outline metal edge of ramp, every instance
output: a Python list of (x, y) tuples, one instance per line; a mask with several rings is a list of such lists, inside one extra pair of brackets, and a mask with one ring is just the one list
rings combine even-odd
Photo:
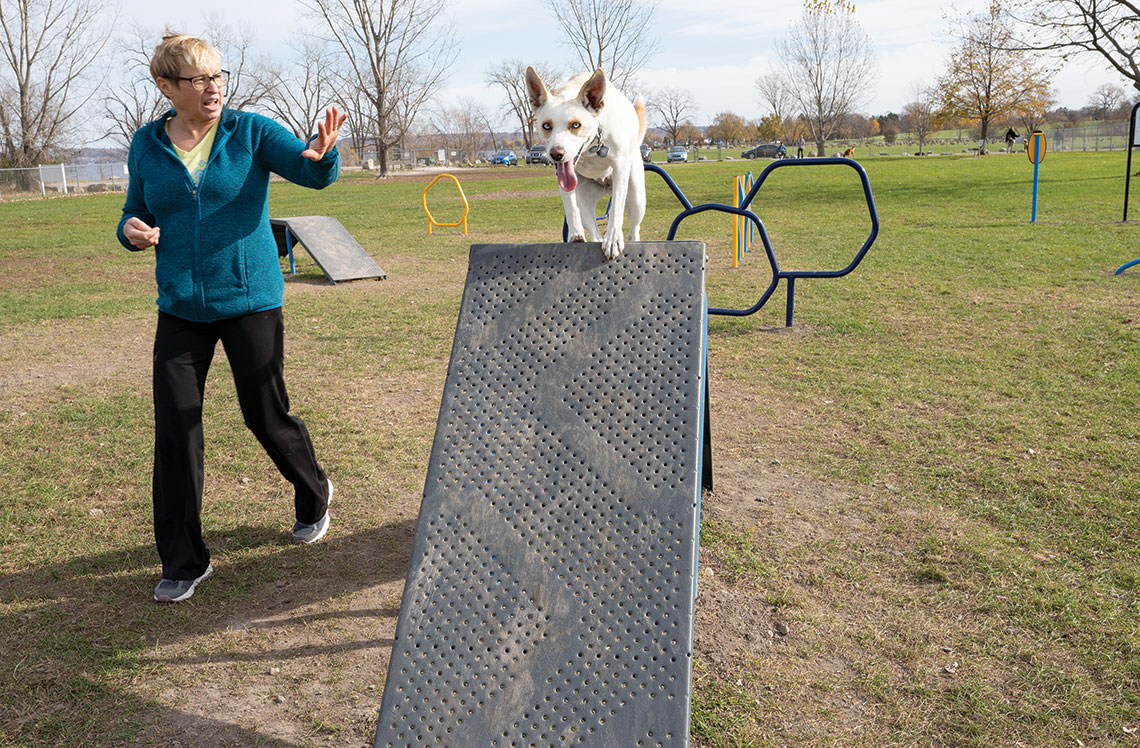
[(534, 748), (556, 745), (623, 748), (688, 746), (694, 609), (700, 502), (705, 348), (707, 333), (703, 242), (630, 243), (619, 260), (604, 262), (598, 244), (474, 245), (470, 261), (374, 742), (375, 747)]
[(334, 284), (341, 281), (371, 278), (386, 279), (387, 275), (359, 243), (334, 216), (295, 216), (270, 219), (271, 225), (286, 227), (292, 236), (306, 251)]

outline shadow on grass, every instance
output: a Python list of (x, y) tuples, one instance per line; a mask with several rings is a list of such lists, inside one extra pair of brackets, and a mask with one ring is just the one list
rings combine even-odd
[[(157, 605), (150, 599), (156, 579), (156, 555), (151, 545), (74, 557), (58, 564), (0, 574), (0, 746), (118, 746), (144, 736), (145, 745), (189, 745), (292, 746), (287, 742), (228, 723), (224, 714), (215, 719), (180, 711), (141, 696), (127, 685), (152, 670), (205, 662), (277, 661), (391, 646), (391, 640), (360, 635), (315, 646), (289, 647), (279, 650), (202, 655), (192, 639), (217, 632), (307, 625), (344, 618), (368, 626), (366, 619), (375, 618), (374, 631), (398, 615), (396, 607), (314, 612), (298, 610), (404, 578), (415, 524), (409, 520), (341, 536), (331, 535), (316, 546), (294, 546), (278, 528), (240, 527), (207, 536), (216, 572), (188, 601), (175, 605)], [(154, 658), (156, 650), (187, 642), (185, 658)]]

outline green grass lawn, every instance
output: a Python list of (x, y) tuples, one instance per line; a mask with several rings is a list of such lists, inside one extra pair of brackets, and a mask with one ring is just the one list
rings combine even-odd
[[(694, 664), (693, 733), (695, 746), (872, 745), (1133, 745), (1140, 719), (1140, 269), (1115, 277), (1112, 270), (1140, 254), (1136, 225), (1122, 223), (1123, 153), (1051, 154), (1042, 165), (1038, 222), (1030, 224), (1032, 167), (1025, 158), (867, 158), (882, 232), (859, 269), (845, 278), (800, 281), (793, 329), (784, 329), (784, 288), (754, 317), (710, 319), (709, 355), (716, 490), (706, 498)], [(291, 497), (241, 423), (223, 356), (216, 360), (207, 393), (207, 494), (204, 520), (220, 573), (184, 606), (160, 607), (146, 602), (158, 574), (149, 519), (150, 448), (149, 337), (153, 331), (153, 258), (122, 250), (113, 237), (122, 197), (113, 195), (0, 204), (0, 566), (0, 746), (168, 745), (189, 730), (222, 744), (286, 746), (370, 744), (388, 650), (471, 243), (556, 241), (562, 213), (549, 168), (523, 167), (459, 174), (471, 207), (469, 236), (444, 228), (429, 236), (419, 197), (430, 177), (383, 182), (355, 173), (319, 194), (281, 183), (271, 187), (272, 215), (336, 215), (391, 277), (331, 286), (303, 253), (301, 275), (286, 282), (287, 376), (295, 409), (307, 422), (342, 502), (327, 545), (305, 554), (286, 543)], [(833, 269), (845, 266), (868, 233), (867, 211), (851, 169), (777, 168), (754, 203), (785, 269)], [(770, 271), (758, 246), (734, 270), (731, 218), (706, 212), (683, 222), (678, 237), (706, 241), (710, 305), (749, 307), (768, 284)], [(733, 176), (767, 163), (706, 161), (668, 167), (693, 203), (731, 200)], [(644, 239), (663, 238), (679, 206), (650, 174)], [(437, 219), (459, 218), (454, 188), (443, 182), (428, 196)]]

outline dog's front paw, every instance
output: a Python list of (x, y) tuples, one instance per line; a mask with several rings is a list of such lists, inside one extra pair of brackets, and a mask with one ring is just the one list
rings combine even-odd
[(619, 234), (616, 238), (607, 238), (603, 241), (602, 246), (603, 254), (607, 260), (614, 260), (620, 255), (624, 247), (624, 244)]
[(572, 234), (568, 239), (568, 243), (586, 243), (586, 238), (584, 233)]

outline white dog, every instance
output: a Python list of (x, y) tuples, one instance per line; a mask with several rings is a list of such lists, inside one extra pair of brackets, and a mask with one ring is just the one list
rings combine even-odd
[[(612, 261), (624, 248), (622, 233), (624, 212), (629, 214), (629, 242), (638, 241), (640, 225), (645, 213), (646, 194), (640, 146), (647, 129), (645, 103), (639, 98), (635, 105), (615, 88), (609, 86), (602, 70), (577, 75), (556, 91), (550, 92), (532, 67), (528, 67), (526, 74), (527, 89), (534, 116), (556, 170), (571, 242), (585, 242), (587, 230), (592, 241), (601, 241), (604, 256)], [(599, 231), (595, 217), (599, 199), (612, 190), (612, 202), (604, 240)]]

